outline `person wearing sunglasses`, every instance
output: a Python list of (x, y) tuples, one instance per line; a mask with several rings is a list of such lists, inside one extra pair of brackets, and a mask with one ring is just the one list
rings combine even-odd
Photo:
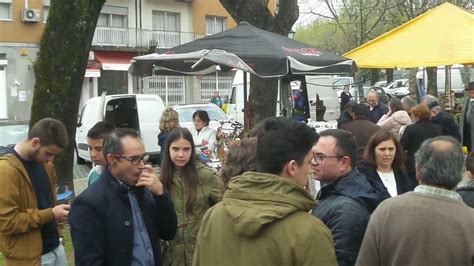
[(170, 197), (155, 173), (153, 167), (147, 163), (149, 157), (145, 152), (144, 145), (136, 130), (130, 129), (118, 128), (105, 137), (103, 147), (106, 166), (99, 179), (78, 196), (72, 205), (70, 215), (71, 235), (74, 248), (76, 265), (162, 265), (160, 240), (172, 240), (177, 232), (177, 217)]
[(323, 221), (332, 232), (336, 253), (336, 257), (339, 265), (354, 265), (371, 214), (380, 202), (390, 197), (386, 189), (379, 183), (370, 180), (355, 169), (358, 153), (356, 140), (350, 132), (339, 129), (321, 131), (319, 141), (312, 147), (313, 157), (311, 165), (315, 179), (324, 184), (316, 196), (320, 204), (313, 208), (312, 214)]

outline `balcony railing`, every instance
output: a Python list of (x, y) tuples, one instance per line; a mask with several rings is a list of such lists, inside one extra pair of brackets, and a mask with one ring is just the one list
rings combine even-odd
[(158, 31), (145, 29), (123, 28), (101, 27), (96, 27), (92, 45), (101, 46), (130, 47), (142, 47), (155, 46), (158, 48), (169, 48), (195, 40), (203, 37), (206, 35), (190, 32)]

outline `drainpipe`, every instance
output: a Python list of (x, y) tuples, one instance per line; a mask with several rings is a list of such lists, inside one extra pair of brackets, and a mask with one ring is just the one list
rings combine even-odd
[(25, 9), (28, 9), (28, 0), (25, 0)]

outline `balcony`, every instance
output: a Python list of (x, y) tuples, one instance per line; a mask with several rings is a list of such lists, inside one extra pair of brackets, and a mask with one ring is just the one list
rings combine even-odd
[(157, 48), (171, 48), (206, 36), (203, 34), (199, 34), (191, 32), (160, 31), (144, 29), (126, 28), (96, 27), (92, 45), (97, 46), (130, 47), (130, 48), (143, 47), (147, 47), (151, 45), (156, 45)]

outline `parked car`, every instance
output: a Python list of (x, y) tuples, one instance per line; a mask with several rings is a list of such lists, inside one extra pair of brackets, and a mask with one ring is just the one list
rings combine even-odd
[(121, 94), (90, 98), (83, 108), (77, 124), (76, 137), (76, 143), (77, 163), (82, 164), (87, 161), (91, 161), (87, 143), (87, 131), (99, 121), (106, 121), (112, 123), (117, 127), (128, 128), (132, 128), (139, 131), (145, 146), (145, 151), (150, 155), (151, 161), (157, 162), (159, 158), (160, 148), (157, 143), (157, 137), (160, 131), (159, 126), (161, 115), (165, 108), (161, 98), (157, 95), (137, 94)]
[(409, 85), (409, 79), (397, 79), (399, 80), (395, 80), (387, 86), (384, 90), (393, 97), (402, 98), (410, 94)]
[(29, 121), (9, 121), (0, 123), (0, 156), (9, 153), (12, 147), (19, 142), (27, 138), (29, 130)]
[(235, 125), (241, 124), (229, 118), (223, 111), (223, 110), (216, 105), (212, 103), (193, 103), (189, 104), (185, 104), (172, 106), (173, 109), (179, 113), (179, 118), (180, 126), (190, 129), (194, 128), (193, 118), (192, 116), (195, 111), (199, 110), (203, 110), (207, 112), (209, 116), (210, 120), (209, 127), (216, 130), (221, 127), (222, 127), (221, 131), (227, 134), (231, 133), (234, 129)]
[(377, 87), (382, 87), (382, 88), (387, 86), (387, 84), (388, 86), (387, 81), (378, 81), (372, 86)]

